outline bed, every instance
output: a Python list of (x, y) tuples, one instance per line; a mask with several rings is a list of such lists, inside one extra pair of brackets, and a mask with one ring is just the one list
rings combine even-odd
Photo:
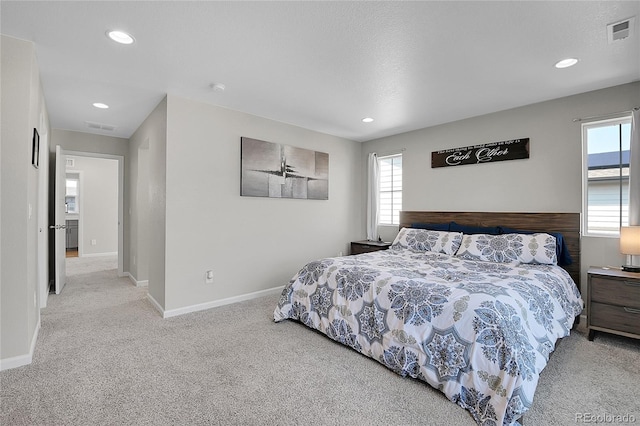
[(445, 394), (447, 398), (469, 411), (478, 425), (517, 424), (531, 405), (538, 379), (559, 339), (568, 335), (584, 306), (579, 289), (580, 258), (579, 213), (401, 212), (399, 233), (389, 250), (350, 256), (322, 259), (306, 264), (285, 287), (274, 313), (274, 321), (295, 320), (381, 363), (398, 374), (422, 380)]

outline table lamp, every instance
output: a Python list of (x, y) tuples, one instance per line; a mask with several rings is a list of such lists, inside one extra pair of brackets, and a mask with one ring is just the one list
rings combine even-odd
[(620, 230), (620, 252), (628, 256), (629, 263), (622, 266), (622, 271), (633, 272), (640, 272), (640, 265), (634, 263), (634, 256), (640, 255), (640, 226), (622, 226)]

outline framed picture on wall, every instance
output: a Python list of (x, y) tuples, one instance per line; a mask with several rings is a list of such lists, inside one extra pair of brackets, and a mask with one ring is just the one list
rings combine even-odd
[(32, 165), (36, 168), (40, 167), (39, 166), (39, 134), (36, 128), (34, 128), (32, 143)]
[(326, 153), (244, 137), (241, 137), (241, 196), (252, 196), (259, 197), (328, 200), (328, 189), (329, 155)]

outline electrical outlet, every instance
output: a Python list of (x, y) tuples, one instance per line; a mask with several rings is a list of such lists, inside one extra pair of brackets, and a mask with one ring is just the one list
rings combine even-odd
[(339, 253), (339, 257), (342, 257), (343, 256), (343, 252), (341, 250)]
[(213, 283), (214, 277), (214, 275), (213, 270), (207, 270), (205, 274), (205, 283), (209, 284), (212, 283)]
[(91, 245), (94, 246), (97, 244), (97, 240), (95, 239), (91, 239)]
[(37, 295), (35, 291), (33, 294), (34, 307), (37, 307)]

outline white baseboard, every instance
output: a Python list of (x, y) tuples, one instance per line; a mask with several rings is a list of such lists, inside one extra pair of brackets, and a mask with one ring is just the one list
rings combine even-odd
[(148, 296), (150, 300), (162, 315), (163, 318), (168, 318), (194, 312), (205, 310), (230, 304), (236, 303), (261, 297), (269, 295), (278, 295), (283, 291), (283, 286), (280, 286), (272, 288), (258, 291), (246, 294), (213, 301), (184, 307), (175, 309), (167, 310), (162, 309), (160, 305), (149, 295)]
[(118, 254), (118, 252), (107, 252), (105, 253), (84, 253), (80, 256), (78, 257), (93, 257), (112, 256), (117, 256)]
[(127, 272), (123, 275), (128, 277), (136, 287), (148, 287), (149, 282), (147, 281), (149, 280), (142, 280), (138, 281), (130, 272)]
[(40, 318), (38, 321), (30, 346), (29, 353), (27, 354), (4, 359), (0, 359), (0, 371), (8, 370), (30, 364), (32, 362), (35, 349), (36, 343), (40, 328)]
[(161, 315), (164, 319), (164, 310), (160, 304), (156, 301), (150, 293), (147, 293), (147, 299), (149, 300), (156, 310), (158, 310)]

